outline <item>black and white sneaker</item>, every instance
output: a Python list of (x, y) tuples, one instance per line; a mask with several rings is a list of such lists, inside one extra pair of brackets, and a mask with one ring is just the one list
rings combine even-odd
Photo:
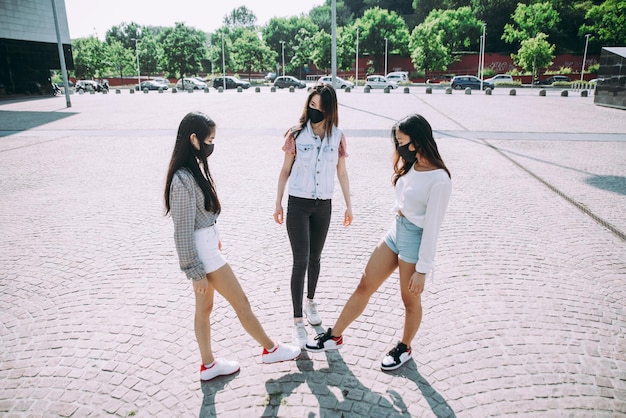
[(398, 368), (408, 361), (411, 357), (411, 348), (407, 347), (404, 343), (400, 342), (393, 349), (389, 351), (382, 361), (381, 364), (381, 369), (384, 371), (390, 371), (394, 370)]
[(342, 336), (337, 337), (331, 336), (332, 329), (328, 328), (327, 332), (318, 334), (313, 341), (309, 341), (305, 346), (305, 350), (312, 352), (322, 352), (330, 350), (335, 350), (340, 349), (343, 345), (343, 340)]

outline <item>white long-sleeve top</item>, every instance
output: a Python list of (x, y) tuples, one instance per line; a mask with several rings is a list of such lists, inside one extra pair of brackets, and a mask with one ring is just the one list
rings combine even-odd
[(401, 212), (410, 222), (423, 229), (422, 237), (418, 255), (418, 261), (415, 268), (417, 272), (428, 273), (433, 269), (438, 236), (451, 193), (452, 185), (449, 177), (445, 170), (439, 169), (428, 171), (418, 171), (412, 169), (397, 180), (396, 187), (396, 200), (393, 212)]

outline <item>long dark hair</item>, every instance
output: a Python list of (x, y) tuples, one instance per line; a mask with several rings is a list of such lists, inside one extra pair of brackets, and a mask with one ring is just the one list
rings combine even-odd
[(338, 127), (338, 111), (337, 98), (335, 90), (330, 84), (318, 84), (310, 89), (301, 115), (299, 121), (299, 125), (291, 129), (291, 131), (301, 131), (305, 126), (309, 119), (307, 110), (313, 97), (318, 93), (320, 96), (320, 101), (321, 109), (324, 114), (324, 121), (326, 136), (329, 136), (332, 132), (333, 127)]
[[(397, 131), (401, 131), (410, 137), (410, 141), (419, 153), (420, 157), (427, 159), (430, 163), (439, 168), (445, 170), (449, 177), (451, 177), (450, 172), (443, 161), (439, 153), (437, 145), (433, 137), (431, 126), (424, 117), (418, 114), (413, 114), (406, 117), (396, 123), (392, 129), (392, 140), (397, 151), (398, 143), (396, 136)], [(412, 167), (414, 163), (407, 163), (396, 150), (394, 157), (394, 166), (393, 185), (395, 186), (399, 178), (408, 172)]]
[[(164, 196), (166, 211), (167, 215), (170, 211), (170, 188), (174, 174), (181, 168), (186, 168), (192, 173), (195, 180), (203, 192), (205, 209), (210, 212), (219, 214), (221, 210), (221, 205), (217, 195), (214, 183), (208, 167), (207, 159), (198, 158), (198, 155), (204, 155), (203, 148), (206, 146), (204, 140), (208, 135), (213, 133), (216, 128), (215, 122), (202, 112), (189, 112), (182, 120), (179, 126), (176, 141), (170, 162), (166, 180)], [(201, 148), (199, 153), (194, 147), (189, 137), (194, 133), (198, 139)], [(202, 163), (202, 169), (199, 168)]]

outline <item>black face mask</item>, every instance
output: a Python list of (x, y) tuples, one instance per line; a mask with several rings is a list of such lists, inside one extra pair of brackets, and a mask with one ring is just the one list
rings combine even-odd
[(307, 110), (307, 114), (312, 123), (318, 123), (324, 120), (324, 114), (319, 110), (309, 107)]
[(397, 147), (397, 151), (402, 158), (408, 163), (411, 164), (415, 162), (417, 158), (416, 153), (416, 151), (412, 151), (408, 149), (411, 144), (410, 142), (405, 145)]
[(214, 145), (213, 143), (209, 144), (202, 143), (201, 145), (201, 149), (195, 152), (198, 159), (203, 160), (205, 160), (213, 153), (214, 149)]

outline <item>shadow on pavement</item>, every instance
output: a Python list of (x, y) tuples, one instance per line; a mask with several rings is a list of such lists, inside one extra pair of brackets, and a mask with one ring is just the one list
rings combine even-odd
[[(392, 390), (388, 391), (392, 401), (372, 391), (360, 382), (345, 363), (338, 351), (330, 351), (325, 353), (329, 364), (328, 368), (314, 370), (312, 361), (304, 350), (297, 363), (300, 373), (289, 374), (275, 380), (271, 379), (266, 382), (266, 389), (268, 394), (267, 401), (263, 417), (275, 417), (280, 415), (279, 410), (285, 399), (289, 397), (297, 387), (304, 383), (308, 385), (312, 393), (317, 397), (320, 410), (319, 414), (309, 414), (309, 416), (330, 417), (388, 416), (407, 417), (411, 416), (407, 406), (399, 393)], [(405, 370), (397, 374), (415, 382), (424, 395), (436, 416), (441, 417), (455, 417), (454, 413), (446, 402), (416, 370), (414, 363), (410, 367), (405, 366)]]
[(199, 415), (200, 418), (216, 417), (217, 416), (215, 408), (215, 397), (217, 393), (225, 388), (228, 383), (229, 383), (241, 373), (239, 371), (229, 376), (222, 376), (209, 381), (201, 381), (201, 388), (204, 395)]
[(25, 111), (0, 111), (0, 137), (11, 135), (15, 133), (27, 130), (71, 116), (72, 116), (78, 113), (66, 112), (47, 112)]
[(626, 195), (626, 177), (621, 176), (601, 175), (595, 175), (590, 177), (585, 180), (586, 183), (596, 188), (611, 192), (622, 195)]

